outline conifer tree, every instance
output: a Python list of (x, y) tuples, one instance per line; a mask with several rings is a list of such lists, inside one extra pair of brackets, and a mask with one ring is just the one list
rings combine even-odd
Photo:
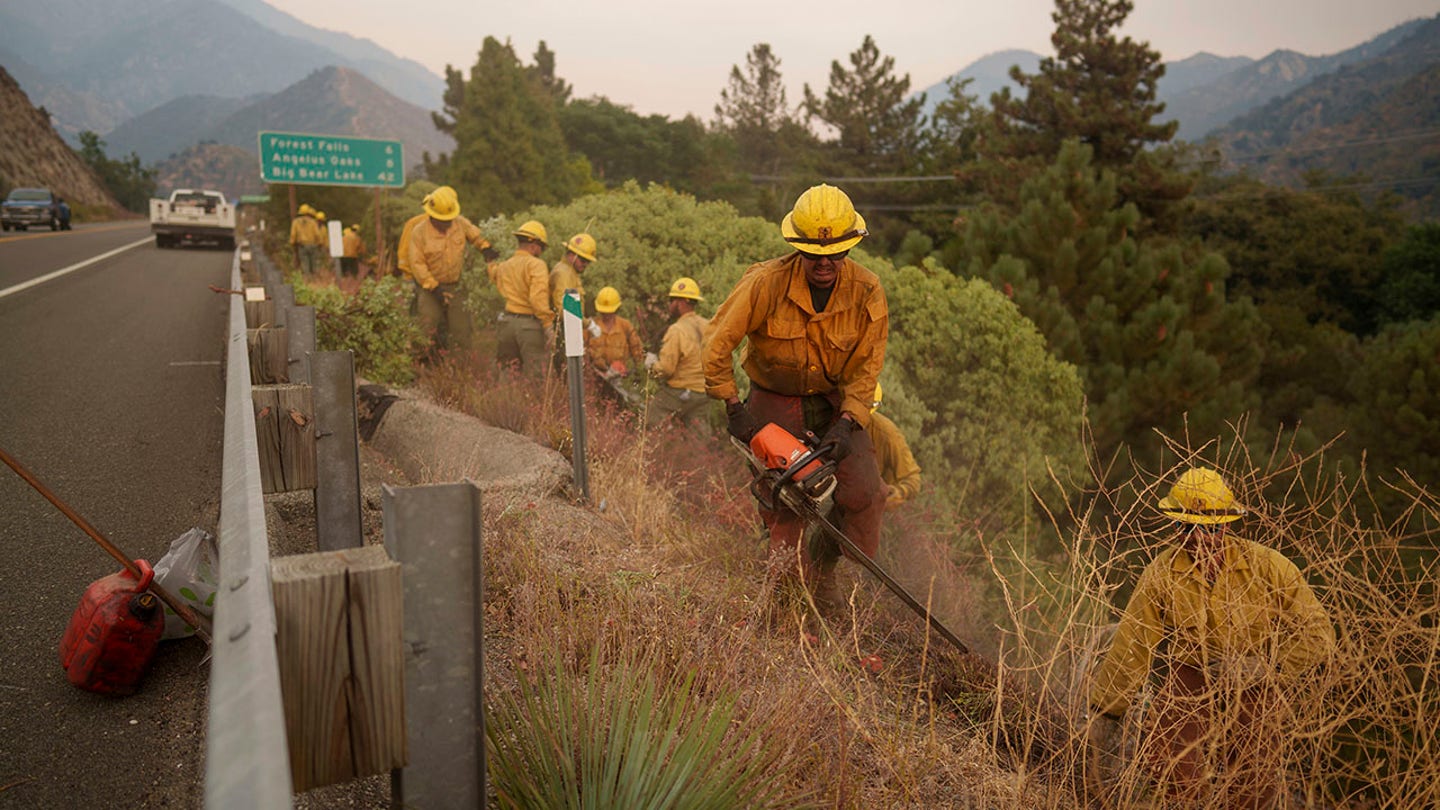
[(1193, 178), (1177, 168), (1174, 151), (1153, 148), (1171, 142), (1179, 123), (1154, 123), (1165, 106), (1156, 101), (1157, 85), (1165, 70), (1159, 53), (1146, 44), (1115, 33), (1133, 9), (1132, 0), (1055, 0), (1053, 44), (1057, 55), (1041, 60), (1038, 74), (1030, 75), (1012, 67), (1011, 78), (1020, 86), (1023, 97), (1012, 97), (1008, 88), (992, 96), (993, 126), (988, 142), (988, 155), (996, 160), (987, 174), (988, 190), (999, 199), (1013, 199), (1014, 177), (1031, 175), (1052, 163), (1065, 140), (1077, 139), (1091, 148), (1095, 164), (1116, 172), (1121, 200), (1134, 203), (1143, 215), (1143, 227), (1174, 228), (1173, 203), (1185, 197), (1193, 186)]
[(849, 70), (836, 61), (832, 62), (828, 88), (822, 98), (805, 85), (803, 105), (807, 115), (833, 128), (838, 135), (834, 144), (840, 168), (846, 171), (874, 175), (903, 173), (912, 167), (921, 148), (924, 94), (910, 99), (910, 75), (895, 76), (893, 57), (882, 56), (873, 38), (867, 35), (858, 49), (849, 55)]
[(1173, 239), (1133, 237), (1140, 215), (1134, 204), (1121, 202), (1116, 173), (1094, 165), (1091, 148), (1074, 140), (1063, 143), (1054, 165), (1022, 186), (1017, 215), (991, 204), (972, 218), (965, 238), (970, 274), (986, 277), (1014, 301), (1047, 338), (1052, 352), (1080, 368), (1089, 402), (1089, 415), (1098, 450), (1106, 460), (1124, 443), (1148, 458), (1158, 446), (1152, 431), (1214, 438), (1257, 403), (1253, 386), (1266, 330), (1249, 301), (1227, 302), (1225, 284), (1229, 269), (1223, 258)]
[(456, 139), (456, 148), (450, 155), (425, 162), (428, 177), (456, 188), (466, 214), (476, 218), (511, 212), (536, 203), (562, 203), (596, 187), (585, 159), (571, 155), (557, 119), (556, 87), (563, 85), (550, 73), (522, 65), (511, 45), (487, 36), (467, 80), (460, 71), (447, 66), (443, 113), (431, 113), (436, 127)]
[(732, 193), (728, 195), (743, 211), (771, 218), (779, 217), (804, 186), (801, 176), (813, 176), (814, 162), (820, 143), (789, 104), (780, 69), (781, 61), (768, 43), (757, 43), (747, 55), (745, 68), (734, 64), (715, 110), (715, 131), (733, 140), (737, 168), (742, 175), (768, 177), (795, 176), (794, 182), (763, 180), (748, 194)]

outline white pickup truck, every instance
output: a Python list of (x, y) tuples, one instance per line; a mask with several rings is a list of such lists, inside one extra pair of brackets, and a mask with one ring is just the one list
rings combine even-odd
[(216, 242), (224, 249), (234, 249), (235, 242), (236, 211), (221, 192), (212, 190), (177, 189), (166, 199), (150, 199), (150, 220), (157, 248), (171, 248), (183, 242)]

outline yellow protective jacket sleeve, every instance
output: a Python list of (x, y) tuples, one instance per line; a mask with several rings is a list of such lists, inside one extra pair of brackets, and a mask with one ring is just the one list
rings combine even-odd
[(559, 313), (563, 312), (563, 305), (564, 293), (566, 289), (575, 289), (579, 291), (582, 317), (584, 313), (584, 290), (580, 274), (567, 262), (563, 258), (555, 264), (550, 273), (549, 278), (551, 305), (554, 312)]
[(359, 235), (353, 231), (346, 230), (342, 238), (343, 256), (347, 258), (359, 258), (362, 246), (362, 241)]
[(1277, 551), (1239, 537), (1227, 536), (1223, 563), (1214, 583), (1210, 585), (1183, 548), (1166, 549), (1144, 570), (1119, 624), (1111, 647), (1094, 676), (1090, 696), (1092, 709), (1121, 715), (1149, 672), (1154, 655), (1163, 654), (1171, 661), (1203, 669), (1213, 664), (1249, 658), (1267, 662), (1282, 676), (1294, 678), (1335, 652), (1335, 634), (1328, 615), (1294, 564)]
[(423, 213), (410, 218), (402, 227), (397, 249), (397, 268), (407, 277), (411, 277), (409, 247), (414, 227), (428, 219), (428, 215)]
[(289, 237), (289, 244), (293, 246), (304, 245), (321, 245), (326, 241), (323, 231), (317, 220), (307, 215), (295, 217), (292, 221)]
[(606, 370), (615, 361), (640, 361), (643, 356), (643, 345), (630, 320), (617, 316), (608, 328), (598, 317), (592, 321), (600, 331), (599, 336), (586, 331), (586, 356), (593, 365)]
[(479, 229), (463, 216), (457, 216), (446, 231), (442, 233), (427, 218), (412, 228), (408, 249), (410, 275), (425, 289), (432, 289), (439, 284), (452, 284), (459, 282), (464, 263), (464, 253), (467, 242), (480, 251), (491, 246)]
[(534, 315), (547, 327), (552, 324), (556, 316), (549, 303), (548, 272), (544, 262), (526, 252), (518, 250), (511, 257), (487, 268), (491, 279), (505, 301), (505, 310), (512, 313)]
[(797, 396), (829, 393), (838, 389), (843, 395), (842, 407), (863, 427), (868, 425), (876, 380), (883, 364), (888, 332), (888, 304), (878, 276), (852, 260), (844, 260), (824, 312), (816, 314), (798, 252), (750, 267), (713, 317), (704, 355), (705, 386), (710, 396), (724, 400), (738, 395), (731, 362), (732, 352), (748, 337), (741, 365), (753, 383), (779, 394)]
[(669, 326), (662, 340), (662, 345), (652, 373), (672, 387), (698, 392), (705, 391), (705, 378), (702, 367), (702, 348), (705, 331), (710, 322), (693, 311), (683, 315)]
[(918, 495), (921, 485), (921, 471), (902, 433), (892, 420), (880, 413), (872, 413), (867, 431), (873, 443), (877, 463), (882, 479), (890, 488), (886, 506), (894, 506), (912, 499)]

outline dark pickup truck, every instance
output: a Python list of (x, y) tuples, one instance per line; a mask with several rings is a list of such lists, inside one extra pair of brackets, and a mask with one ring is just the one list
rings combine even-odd
[(12, 190), (0, 206), (0, 225), (5, 232), (13, 229), (25, 231), (29, 226), (48, 226), (52, 231), (60, 229), (61, 225), (57, 200), (48, 188), (17, 188)]

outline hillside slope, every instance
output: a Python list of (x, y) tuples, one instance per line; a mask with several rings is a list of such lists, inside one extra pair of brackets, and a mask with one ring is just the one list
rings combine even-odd
[(89, 169), (55, 132), (46, 113), (33, 105), (17, 83), (4, 68), (0, 66), (0, 119), (6, 123), (0, 129), (0, 190), (21, 186), (47, 186), (70, 202), (119, 211), (119, 205)]

